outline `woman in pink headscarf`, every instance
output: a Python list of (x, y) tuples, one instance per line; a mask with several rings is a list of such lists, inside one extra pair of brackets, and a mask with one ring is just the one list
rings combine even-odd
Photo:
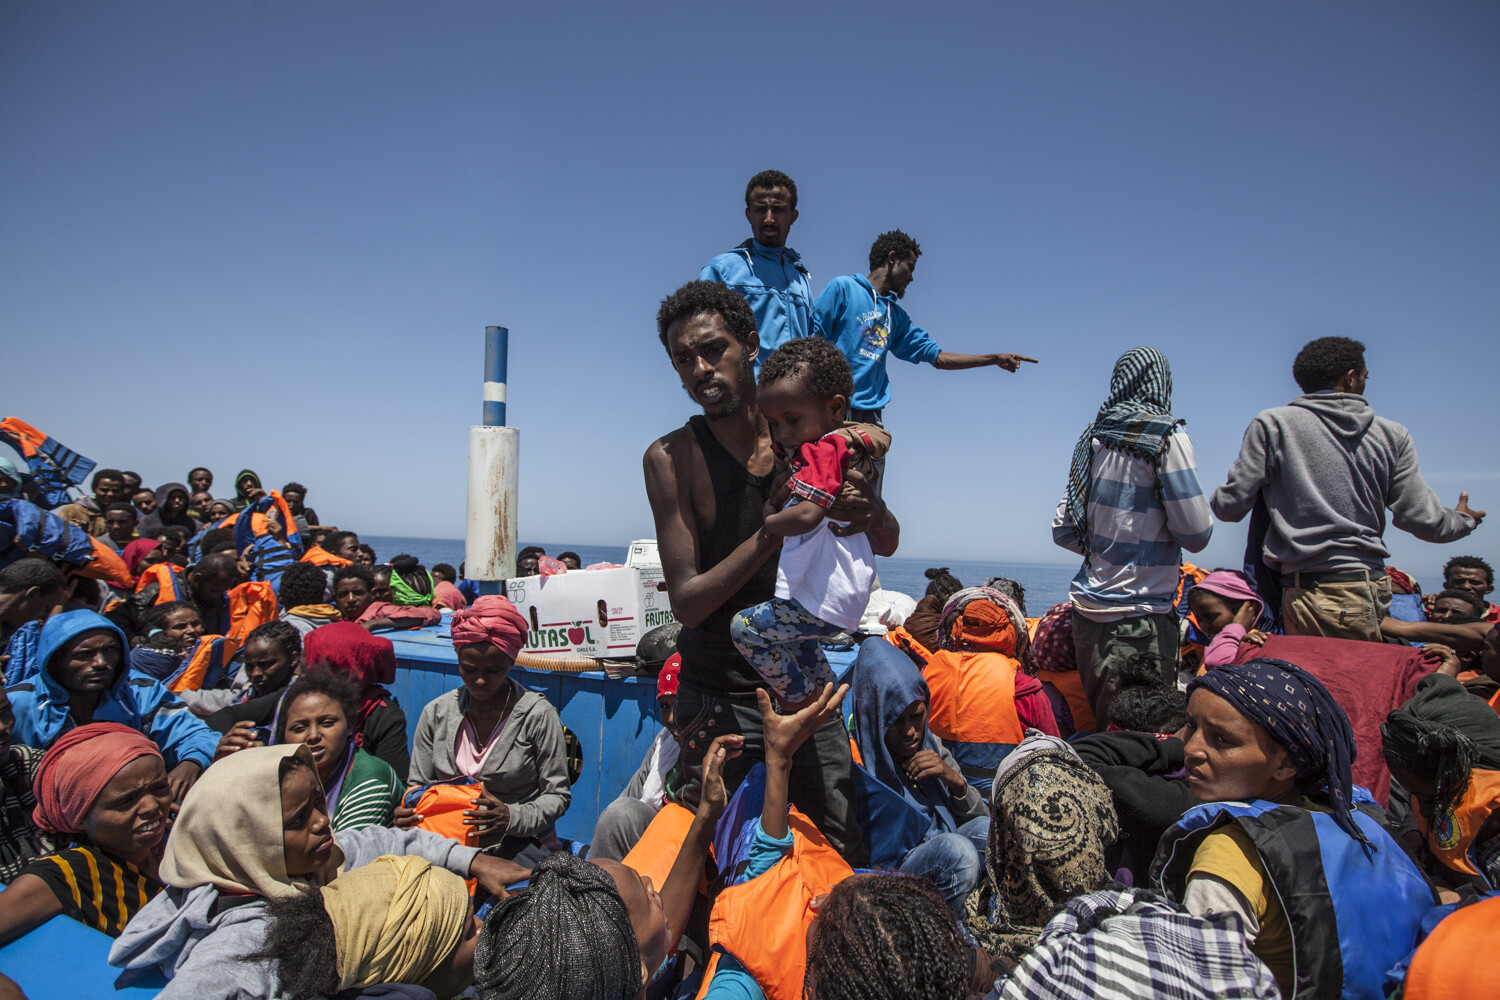
[(164, 887), (157, 876), (162, 846), (170, 826), (172, 795), (161, 751), (139, 730), (115, 723), (94, 723), (77, 727), (59, 737), (43, 755), (32, 783), (37, 804), (32, 817), (38, 826), (56, 835), (59, 842), (73, 841), (77, 845), (33, 860), (0, 895), (0, 944), (25, 933), (60, 913), (117, 937), (128, 920)]
[[(500, 845), (500, 855), (530, 865), (557, 845), (553, 828), (570, 803), (565, 742), (558, 714), (541, 694), (525, 689), (510, 673), (527, 633), (527, 621), (505, 596), (482, 596), (450, 618), (462, 686), (435, 699), (424, 708), (417, 727), (408, 782), (413, 787), (468, 776), (482, 784), (462, 822), (476, 831), (481, 846)], [(396, 826), (415, 825), (421, 818), (406, 808), (396, 810)]]
[(1210, 669), (1234, 662), (1241, 641), (1258, 646), (1264, 644), (1266, 635), (1257, 627), (1265, 616), (1263, 603), (1242, 574), (1234, 571), (1216, 570), (1194, 585), (1188, 594), (1189, 605), (1200, 630), (1211, 639), (1204, 655), (1204, 665)]

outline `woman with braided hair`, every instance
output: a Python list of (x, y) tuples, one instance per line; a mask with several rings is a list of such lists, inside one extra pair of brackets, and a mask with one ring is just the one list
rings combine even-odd
[(957, 920), (942, 898), (928, 882), (908, 875), (857, 875), (837, 884), (823, 899), (809, 934), (805, 994), (811, 1000), (964, 1000), (972, 994), (988, 992), (994, 980), (988, 955), (966, 943)]
[(1488, 704), (1473, 695), (1453, 677), (1441, 672), (1422, 678), (1409, 702), (1390, 713), (1381, 728), (1384, 755), (1396, 780), (1412, 795), (1413, 817), (1424, 839), (1428, 873), (1441, 883), (1454, 886), (1468, 881), (1483, 891), (1500, 885), (1500, 717)]
[(480, 1000), (633, 1000), (644, 995), (645, 985), (677, 945), (693, 907), (716, 824), (728, 801), (721, 774), (726, 760), (738, 754), (744, 737), (729, 734), (716, 739), (705, 753), (702, 797), (676, 861), (659, 892), (652, 880), (613, 860), (584, 861), (565, 851), (548, 855), (533, 868), (527, 888), (499, 900), (481, 929), (474, 960), (474, 985)]
[(1391, 835), (1384, 814), (1367, 791), (1353, 785), (1354, 735), (1346, 713), (1317, 679), (1293, 663), (1257, 657), (1245, 663), (1219, 666), (1189, 684), (1184, 746), (1188, 786), (1200, 802), (1162, 836), (1151, 871), (1152, 888), (1168, 892), (1194, 914), (1232, 913), (1240, 917), (1253, 951), (1271, 970), (1286, 1000), (1327, 997), (1382, 998), (1385, 972), (1410, 954), (1435, 895), (1429, 883)]

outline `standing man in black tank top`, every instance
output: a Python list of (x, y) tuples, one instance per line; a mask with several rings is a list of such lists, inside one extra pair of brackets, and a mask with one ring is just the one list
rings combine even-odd
[[(772, 436), (755, 400), (754, 368), (759, 346), (753, 315), (742, 297), (717, 282), (691, 281), (662, 302), (658, 317), (659, 335), (684, 388), (704, 412), (650, 445), (644, 457), (645, 481), (673, 611), (683, 626), (677, 647), (682, 656), (677, 707), (685, 783), (676, 797), (695, 806), (702, 756), (714, 738), (727, 732), (745, 735), (743, 754), (725, 764), (724, 779), (731, 794), (763, 753), (761, 722), (754, 692), (763, 683), (730, 640), (730, 620), (736, 612), (773, 597), (781, 539), (762, 530), (773, 494)], [(852, 863), (867, 860), (854, 809), (849, 739), (838, 714), (804, 744), (794, 759), (790, 779), (790, 799)], [(846, 533), (866, 532), (876, 555), (892, 555), (899, 541), (899, 526), (878, 498), (850, 473), (857, 495), (837, 505), (838, 519), (852, 521)], [(785, 489), (777, 482), (778, 499), (785, 500)]]

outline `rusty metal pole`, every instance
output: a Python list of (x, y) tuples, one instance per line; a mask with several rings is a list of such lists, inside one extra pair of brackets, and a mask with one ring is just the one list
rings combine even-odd
[(508, 332), (504, 327), (488, 326), (485, 335), (485, 365), (483, 393), (483, 425), (470, 427), (468, 443), (468, 475), (465, 549), (466, 577), (477, 582), (481, 594), (502, 594), (503, 582), (514, 575), (516, 567), (519, 430), (505, 426)]

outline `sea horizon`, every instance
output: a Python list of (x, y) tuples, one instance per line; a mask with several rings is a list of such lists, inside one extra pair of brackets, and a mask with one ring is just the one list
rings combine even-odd
[[(1067, 600), (1068, 585), (1077, 570), (1077, 563), (1047, 563), (900, 556), (888, 558), (877, 557), (876, 567), (883, 589), (900, 592), (919, 600), (928, 585), (926, 569), (945, 567), (966, 586), (982, 584), (988, 578), (998, 576), (1014, 579), (1024, 587), (1027, 613), (1034, 617)], [(361, 540), (375, 548), (378, 561), (384, 562), (399, 554), (415, 555), (428, 568), (440, 562), (460, 567), (465, 556), (463, 539), (399, 536), (361, 535)], [(517, 547), (539, 546), (553, 557), (564, 551), (577, 552), (584, 566), (599, 562), (624, 563), (629, 545), (594, 545), (545, 541), (522, 540)]]

